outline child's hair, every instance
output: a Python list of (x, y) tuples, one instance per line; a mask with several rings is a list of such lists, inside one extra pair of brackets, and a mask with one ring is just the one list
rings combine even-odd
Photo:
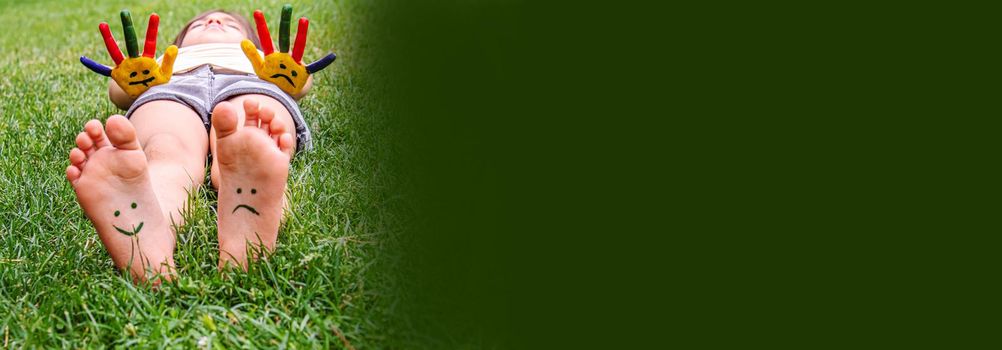
[(201, 13), (194, 18), (187, 22), (174, 40), (173, 44), (180, 47), (190, 27), (194, 22), (202, 19), (212, 13), (223, 13), (232, 16), (243, 27), (244, 31), (248, 34), (247, 37), (258, 49), (261, 49), (261, 44), (255, 32), (255, 28), (246, 18), (241, 15), (221, 9), (216, 9)]

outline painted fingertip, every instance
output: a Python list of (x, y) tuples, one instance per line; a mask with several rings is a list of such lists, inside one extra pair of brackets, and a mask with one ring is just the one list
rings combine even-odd
[(292, 8), (290, 4), (283, 5), (280, 24), (279, 40), (280, 42), (280, 51), (288, 54), (289, 50), (291, 23)]
[(309, 24), (308, 18), (303, 17), (299, 19), (296, 39), (293, 46), (292, 55), (293, 60), (297, 63), (302, 64), (302, 59), (305, 48)]
[(105, 76), (110, 77), (112, 69), (109, 67), (105, 66), (90, 59), (85, 56), (80, 56), (80, 61), (85, 67), (98, 74)]
[(135, 30), (131, 16), (131, 13), (127, 9), (123, 9), (120, 14), (122, 22), (128, 54), (130, 58), (135, 58), (139, 57), (139, 52), (137, 39)]
[(272, 41), (263, 12), (259, 10), (255, 10), (253, 15), (258, 33), (259, 40), (261, 44), (264, 55), (268, 55), (274, 52), (273, 42)]
[(150, 15), (145, 39), (145, 43), (143, 52), (143, 56), (151, 58), (155, 57), (156, 50), (156, 46), (158, 33), (159, 21), (159, 16), (155, 13)]
[(336, 57), (335, 53), (330, 53), (319, 60), (312, 63), (306, 66), (307, 71), (310, 75), (325, 68), (335, 61)]
[(99, 24), (99, 28), (107, 50), (112, 58), (116, 65), (120, 64), (124, 59), (123, 55), (114, 38), (111, 33), (110, 28), (108, 24), (104, 22)]

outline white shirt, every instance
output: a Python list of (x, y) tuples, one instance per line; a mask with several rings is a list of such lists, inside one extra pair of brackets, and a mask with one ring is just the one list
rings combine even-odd
[[(173, 67), (173, 73), (176, 74), (186, 72), (206, 64), (211, 65), (216, 72), (220, 70), (224, 71), (228, 70), (237, 73), (255, 74), (253, 67), (243, 52), (239, 43), (207, 43), (182, 47), (178, 49), (178, 54)], [(157, 61), (162, 62), (162, 55)], [(260, 50), (257, 51), (261, 54)]]

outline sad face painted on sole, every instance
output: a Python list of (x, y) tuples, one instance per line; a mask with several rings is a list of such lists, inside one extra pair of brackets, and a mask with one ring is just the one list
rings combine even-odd
[[(235, 213), (238, 209), (245, 209), (255, 215), (256, 215), (260, 216), (259, 212), (254, 208), (246, 204), (240, 204), (235, 207), (231, 213)], [(242, 194), (243, 191), (242, 188), (237, 188), (236, 191), (237, 194)], [(253, 195), (257, 193), (256, 189), (252, 188), (250, 191), (250, 194)]]
[[(133, 236), (138, 234), (141, 230), (143, 228), (144, 222), (140, 221), (138, 225), (132, 225), (132, 230), (126, 230), (119, 227), (115, 225), (111, 225), (119, 232), (127, 236)], [(121, 215), (121, 211), (117, 210), (113, 213), (115, 217), (119, 217)], [(130, 206), (132, 210), (137, 208), (137, 203), (132, 202)]]

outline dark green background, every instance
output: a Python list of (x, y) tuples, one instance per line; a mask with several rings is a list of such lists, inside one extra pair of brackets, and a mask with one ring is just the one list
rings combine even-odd
[(668, 147), (673, 136), (684, 132), (670, 126), (674, 85), (664, 50), (671, 39), (658, 29), (661, 21), (637, 6), (579, 3), (487, 1), (474, 3), (454, 2), (394, 3), (387, 12), (385, 25), (376, 26), (387, 44), (388, 81), (403, 150), (400, 161), (416, 199), (413, 230), (403, 244), (405, 272), (411, 279), (416, 319), (432, 319), (421, 332), (446, 339), (467, 337), (479, 346), (521, 348), (629, 347), (644, 344), (667, 327), (665, 284), (679, 278), (678, 266), (667, 265), (662, 258), (685, 248), (668, 243), (678, 216), (671, 188), (690, 187), (689, 183), (672, 184), (667, 175), (687, 170), (672, 167), (688, 156), (683, 149)]
[(385, 43), (388, 89), (402, 144), (399, 162), (416, 199), (400, 269), (410, 279), (415, 319), (432, 319), (425, 334), (471, 339), (512, 348), (713, 348), (722, 346), (798, 348), (923, 345), (968, 348), (996, 324), (976, 321), (998, 262), (995, 246), (983, 240), (997, 234), (996, 128), (984, 122), (999, 116), (991, 104), (996, 23), (984, 9), (942, 5), (886, 4), (711, 3), (656, 6), (634, 2), (431, 1), (418, 4), (392, 2), (373, 35)]

